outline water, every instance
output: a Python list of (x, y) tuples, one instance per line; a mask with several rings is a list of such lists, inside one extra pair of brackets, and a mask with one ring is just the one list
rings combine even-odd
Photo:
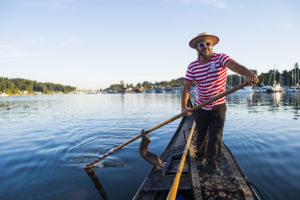
[[(103, 95), (49, 95), (27, 96), (12, 96), (0, 99), (0, 179), (1, 183), (0, 192), (0, 199), (101, 199), (100, 194), (87, 174), (82, 167), (96, 159), (111, 149), (135, 136), (143, 129), (148, 129), (166, 120), (180, 112), (180, 94), (175, 94), (107, 94)], [(231, 150), (249, 180), (259, 188), (267, 199), (297, 199), (300, 194), (300, 157), (298, 153), (300, 149), (300, 111), (300, 94), (237, 94), (228, 95), (227, 102), (227, 117), (223, 137), (224, 141)], [(152, 167), (140, 157), (138, 151), (140, 140), (137, 140), (97, 164), (94, 171), (102, 185), (109, 199), (131, 199)], [(166, 146), (181, 120), (178, 120), (151, 133), (151, 142), (149, 150), (159, 155)]]

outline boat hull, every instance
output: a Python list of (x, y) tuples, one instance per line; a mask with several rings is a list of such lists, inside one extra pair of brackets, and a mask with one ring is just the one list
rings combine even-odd
[[(189, 154), (186, 160), (180, 181), (177, 196), (183, 199), (197, 199), (195, 200), (208, 199), (258, 199), (247, 180), (231, 153), (224, 143), (221, 146), (222, 155), (218, 160), (218, 164), (223, 173), (222, 175), (213, 174), (210, 169), (197, 169), (197, 150), (196, 146), (197, 136), (197, 129), (193, 135), (191, 144), (189, 150)], [(168, 145), (160, 157), (160, 158), (163, 163), (163, 167), (159, 169), (152, 168), (152, 169), (137, 192), (133, 199), (135, 200), (142, 199), (166, 199), (167, 196), (177, 172), (181, 157), (184, 150), (186, 141), (189, 135), (193, 120), (192, 116), (184, 117)]]

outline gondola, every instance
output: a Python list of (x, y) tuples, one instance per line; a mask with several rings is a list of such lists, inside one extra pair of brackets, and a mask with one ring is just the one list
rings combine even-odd
[[(230, 151), (224, 143), (222, 143), (221, 156), (218, 160), (218, 165), (223, 173), (222, 175), (216, 174), (204, 168), (199, 170), (197, 167), (197, 156), (196, 146), (197, 134), (193, 134), (188, 153), (181, 176), (176, 199), (193, 199), (197, 200), (208, 199), (244, 199), (248, 200), (257, 199), (262, 199), (255, 188), (247, 179)], [(193, 121), (193, 116), (191, 115), (187, 117), (183, 117), (175, 133), (166, 148), (161, 155), (162, 167), (159, 169), (153, 167), (135, 195), (133, 199), (136, 200), (153, 200), (166, 199), (173, 182), (175, 176), (178, 170), (178, 168), (185, 145), (190, 132)], [(193, 131), (196, 133), (197, 130)]]

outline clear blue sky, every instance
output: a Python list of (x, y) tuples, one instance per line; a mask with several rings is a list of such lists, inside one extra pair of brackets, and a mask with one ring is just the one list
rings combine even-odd
[(82, 89), (89, 89), (104, 88), (113, 83), (118, 83), (122, 80), (126, 83), (137, 83), (145, 80), (153, 82), (183, 77), (189, 63), (195, 59), (197, 55), (195, 51), (188, 46), (189, 41), (200, 32), (209, 32), (220, 37), (220, 43), (214, 48), (215, 52), (227, 54), (241, 64), (251, 69), (256, 69), (260, 73), (275, 68), (281, 71), (285, 69), (291, 70), (295, 63), (300, 61), (300, 3), (296, 0), (170, 0), (0, 0), (0, 76), (12, 78), (24, 78), (44, 82), (48, 81), (76, 86)]

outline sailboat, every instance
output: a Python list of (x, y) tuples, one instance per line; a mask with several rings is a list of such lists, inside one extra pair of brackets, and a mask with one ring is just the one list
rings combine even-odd
[(274, 86), (269, 86), (269, 89), (267, 89), (267, 92), (283, 92), (283, 88), (281, 87), (280, 83), (276, 83), (276, 80), (273, 85)]
[[(295, 64), (294, 74), (292, 69), (292, 82), (294, 82), (294, 85), (291, 86), (287, 88), (287, 92), (298, 92), (300, 91), (299, 82), (299, 75), (298, 75), (297, 74), (297, 69)], [(297, 82), (297, 76), (298, 76), (298, 83)], [(299, 74), (299, 70), (298, 69), (298, 74)], [(294, 81), (293, 79), (294, 76)]]
[[(275, 77), (276, 79), (276, 72), (274, 69), (274, 76), (273, 85), (265, 86), (267, 87), (263, 88), (267, 90), (265, 91), (270, 93), (273, 92), (283, 92), (283, 88), (281, 87), (280, 83), (277, 83)], [(272, 73), (270, 76), (269, 83), (272, 76)]]

